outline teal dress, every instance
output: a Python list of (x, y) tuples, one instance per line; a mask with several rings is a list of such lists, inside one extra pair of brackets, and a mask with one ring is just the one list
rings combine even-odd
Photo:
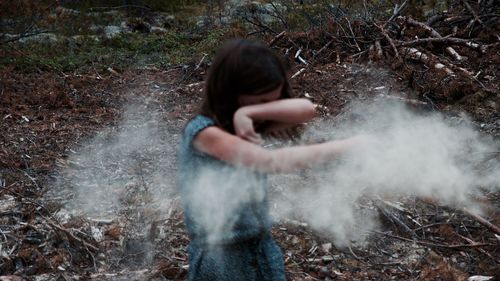
[(191, 241), (188, 247), (189, 265), (188, 280), (220, 281), (249, 280), (277, 281), (286, 280), (281, 249), (270, 236), (271, 222), (269, 215), (267, 197), (267, 180), (266, 175), (249, 169), (239, 168), (216, 159), (198, 151), (193, 147), (192, 142), (196, 135), (205, 128), (216, 125), (214, 120), (199, 114), (188, 123), (183, 132), (178, 161), (179, 171), (178, 177), (180, 193), (183, 200), (186, 225)]

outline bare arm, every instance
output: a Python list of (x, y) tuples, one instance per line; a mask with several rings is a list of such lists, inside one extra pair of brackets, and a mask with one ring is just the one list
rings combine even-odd
[(266, 172), (276, 173), (283, 172), (289, 172), (309, 167), (326, 161), (335, 159), (354, 145), (360, 141), (356, 138), (352, 138), (343, 140), (327, 142), (319, 144), (289, 147), (272, 150), (268, 150), (224, 131), (216, 127), (208, 127), (199, 133), (194, 142), (195, 148), (218, 159), (231, 164), (243, 166)]
[(233, 118), (233, 122), (236, 134), (238, 136), (255, 143), (259, 143), (260, 136), (255, 132), (254, 125), (255, 122), (268, 121), (272, 121), (274, 129), (285, 128), (291, 125), (293, 125), (306, 122), (312, 119), (316, 113), (314, 105), (309, 100), (297, 98), (298, 99), (284, 99), (258, 104), (245, 106), (238, 109), (235, 113)]
[(284, 99), (258, 104), (245, 106), (240, 108), (236, 111), (235, 116), (246, 116), (255, 121), (274, 121), (282, 123), (290, 123), (294, 124), (306, 122), (310, 120), (314, 117), (316, 112), (313, 103), (307, 99), (299, 98), (293, 99)]

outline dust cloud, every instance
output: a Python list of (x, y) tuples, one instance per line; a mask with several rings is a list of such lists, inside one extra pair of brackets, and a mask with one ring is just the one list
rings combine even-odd
[[(48, 196), (52, 199), (59, 199), (66, 205), (63, 211), (73, 215), (82, 215), (97, 219), (115, 219), (121, 214), (133, 213), (137, 214), (152, 213), (148, 209), (167, 212), (175, 187), (175, 144), (177, 140), (177, 135), (171, 133), (167, 125), (161, 121), (161, 113), (160, 108), (152, 99), (139, 102), (127, 105), (118, 123), (101, 131), (72, 150), (54, 185), (53, 191)], [(144, 217), (138, 220), (144, 222)]]
[[(338, 139), (361, 134), (368, 136), (366, 143), (348, 152), (341, 158), (313, 168), (301, 176), (300, 172), (289, 175), (272, 175), (273, 190), (280, 189), (281, 195), (272, 197), (273, 214), (278, 221), (298, 217), (317, 230), (329, 236), (340, 246), (352, 241), (361, 243), (368, 230), (378, 227), (377, 214), (374, 204), (380, 200), (397, 200), (402, 197), (416, 196), (433, 198), (443, 204), (456, 208), (466, 208), (479, 212), (481, 207), (472, 197), (481, 195), (481, 189), (495, 189), (500, 187), (500, 164), (492, 152), (498, 151), (498, 145), (492, 139), (482, 135), (474, 128), (473, 123), (463, 116), (449, 117), (429, 111), (419, 113), (396, 103), (371, 102), (370, 104), (356, 103), (347, 108), (344, 114), (333, 119), (316, 122), (304, 137), (308, 139)], [(187, 199), (194, 208), (193, 213), (209, 236), (209, 240), (215, 241), (235, 224), (238, 207), (254, 200), (261, 200), (265, 194), (253, 190), (260, 185), (243, 174), (210, 169), (201, 173)], [(369, 208), (359, 208), (360, 204), (365, 204)]]
[[(339, 246), (353, 240), (361, 240), (367, 230), (377, 227), (376, 213), (373, 208), (359, 209), (360, 201), (368, 202), (388, 197), (421, 196), (434, 198), (442, 203), (458, 208), (464, 207), (480, 211), (480, 206), (471, 198), (482, 193), (481, 189), (498, 189), (500, 185), (500, 163), (493, 153), (499, 150), (499, 143), (480, 134), (468, 119), (460, 116), (448, 117), (432, 112), (418, 113), (399, 105), (378, 102), (369, 104), (357, 103), (348, 107), (343, 114), (332, 119), (315, 122), (305, 134), (306, 139), (337, 139), (360, 134), (370, 136), (367, 143), (352, 150), (341, 158), (306, 171), (307, 176), (289, 175), (277, 175), (272, 177), (272, 191), (281, 190), (281, 196), (274, 196), (271, 205), (273, 214), (278, 221), (297, 216), (308, 223), (315, 229), (331, 236)], [(63, 171), (60, 184), (66, 187), (59, 196), (70, 193), (66, 209), (99, 217), (115, 218), (118, 213), (126, 213), (133, 207), (158, 211), (160, 216), (164, 215), (175, 193), (175, 158), (179, 137), (166, 129), (159, 117), (158, 111), (153, 110), (146, 104), (130, 106), (125, 112), (122, 122), (116, 126), (100, 133), (79, 149), (69, 160), (69, 167)], [(251, 188), (261, 185), (252, 181), (244, 174), (207, 170), (198, 175), (195, 188), (186, 198), (194, 208), (193, 213), (202, 223), (209, 236), (209, 241), (214, 241), (234, 225), (236, 210), (243, 204), (264, 199), (265, 192)], [(149, 221), (140, 216), (134, 218), (145, 223)]]
[(246, 213), (242, 214), (242, 210), (249, 210), (253, 214), (260, 212), (259, 208), (255, 205), (255, 202), (263, 202), (266, 198), (266, 192), (265, 179), (262, 174), (257, 174), (249, 171), (234, 169), (229, 167), (215, 168), (210, 167), (202, 170), (185, 195), (185, 199), (191, 207), (191, 214), (195, 219), (200, 232), (207, 234), (207, 242), (210, 244), (215, 244), (234, 239), (231, 236), (231, 230), (242, 216), (247, 216), (244, 220), (247, 219), (244, 223), (249, 223), (260, 224), (258, 222), (254, 222), (255, 216), (250, 216)]
[(324, 138), (333, 139), (362, 134), (368, 136), (365, 144), (352, 150), (340, 159), (310, 172), (308, 176), (314, 178), (314, 184), (302, 184), (303, 188), (295, 188), (287, 202), (278, 202), (277, 217), (282, 218), (298, 214), (314, 228), (332, 235), (339, 245), (351, 240), (362, 240), (365, 232), (377, 226), (374, 212), (359, 209), (359, 202), (364, 200), (366, 205), (370, 205), (370, 201), (388, 198), (395, 200), (407, 196), (416, 196), (433, 198), (443, 204), (457, 208), (466, 208), (480, 212), (481, 206), (471, 198), (481, 195), (482, 190), (494, 190), (500, 188), (500, 163), (496, 155), (499, 150), (499, 143), (488, 137), (482, 135), (474, 128), (473, 123), (463, 116), (448, 117), (432, 112), (416, 112), (396, 103), (373, 102), (369, 104), (356, 103), (350, 106), (341, 116), (314, 124), (314, 129), (307, 131), (308, 138)]

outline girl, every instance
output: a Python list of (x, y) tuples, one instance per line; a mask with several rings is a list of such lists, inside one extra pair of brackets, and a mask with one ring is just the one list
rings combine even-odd
[[(179, 183), (185, 211), (185, 220), (191, 242), (188, 248), (189, 262), (188, 280), (222, 281), (243, 280), (285, 280), (284, 268), (281, 251), (270, 235), (271, 224), (268, 213), (266, 190), (266, 173), (273, 173), (294, 171), (335, 158), (360, 140), (354, 138), (311, 145), (288, 147), (268, 151), (260, 146), (262, 142), (261, 133), (306, 122), (315, 116), (315, 107), (309, 100), (291, 97), (290, 87), (282, 61), (272, 50), (256, 42), (245, 40), (234, 40), (227, 43), (217, 55), (212, 65), (206, 82), (205, 97), (200, 114), (191, 120), (184, 129), (179, 156)], [(213, 223), (206, 223), (207, 211), (202, 207), (212, 203), (222, 210), (217, 216), (225, 218), (216, 235), (212, 232)], [(217, 174), (215, 181), (205, 185), (199, 181), (207, 169)], [(219, 198), (229, 194), (233, 197), (246, 187), (245, 199), (238, 201)], [(228, 178), (235, 174), (245, 174), (245, 182), (228, 184)], [(216, 194), (215, 198), (204, 195), (211, 187)]]

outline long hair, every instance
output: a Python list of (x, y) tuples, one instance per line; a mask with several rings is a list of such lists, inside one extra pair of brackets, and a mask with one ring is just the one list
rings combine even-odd
[(239, 95), (259, 95), (275, 89), (283, 84), (280, 99), (291, 97), (291, 89), (287, 78), (285, 66), (281, 58), (268, 47), (260, 43), (254, 41), (242, 39), (234, 39), (227, 42), (217, 54), (211, 67), (208, 75), (205, 87), (205, 98), (200, 113), (216, 120), (217, 125), (229, 132), (234, 134), (233, 119), (233, 115), (239, 107), (238, 101)]

